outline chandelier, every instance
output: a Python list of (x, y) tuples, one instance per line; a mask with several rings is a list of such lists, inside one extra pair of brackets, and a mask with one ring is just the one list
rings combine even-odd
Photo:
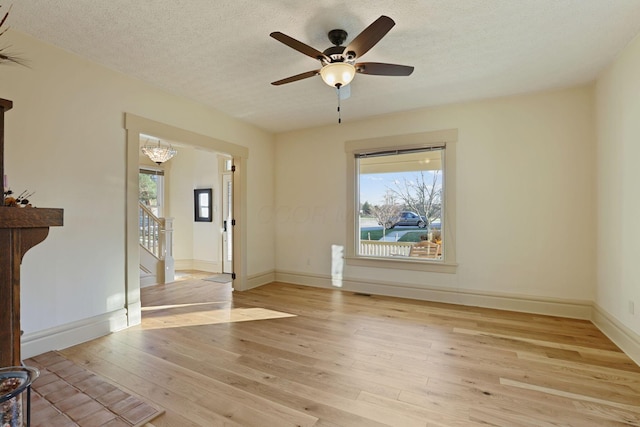
[(160, 140), (158, 138), (157, 144), (154, 143), (148, 140), (142, 148), (142, 152), (158, 165), (171, 159), (177, 154), (177, 150), (172, 147), (171, 144), (166, 145), (162, 145)]

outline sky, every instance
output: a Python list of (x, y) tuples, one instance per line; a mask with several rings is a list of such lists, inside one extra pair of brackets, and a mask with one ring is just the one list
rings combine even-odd
[(384, 203), (384, 195), (388, 188), (396, 188), (394, 182), (397, 181), (402, 182), (404, 178), (410, 179), (413, 175), (413, 173), (381, 173), (377, 174), (360, 174), (360, 203), (368, 202), (372, 205), (379, 205)]
[[(396, 189), (397, 187), (395, 183), (397, 182), (402, 185), (405, 179), (409, 181), (414, 181), (418, 172), (413, 171), (411, 172), (377, 173), (375, 174), (360, 174), (360, 203), (369, 202), (370, 205), (380, 205), (384, 203), (384, 196), (389, 188)], [(433, 172), (427, 171), (427, 175)], [(425, 179), (429, 179), (428, 175)]]

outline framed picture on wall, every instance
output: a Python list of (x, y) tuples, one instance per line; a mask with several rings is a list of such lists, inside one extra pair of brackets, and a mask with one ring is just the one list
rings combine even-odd
[(194, 213), (195, 215), (194, 220), (197, 222), (212, 222), (212, 188), (206, 189), (194, 189)]

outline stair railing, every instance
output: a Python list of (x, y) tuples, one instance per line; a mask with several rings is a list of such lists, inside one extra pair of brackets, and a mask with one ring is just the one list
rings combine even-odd
[(164, 259), (166, 246), (165, 237), (165, 218), (159, 218), (147, 207), (141, 203), (139, 203), (139, 226), (140, 244), (144, 247), (158, 259)]

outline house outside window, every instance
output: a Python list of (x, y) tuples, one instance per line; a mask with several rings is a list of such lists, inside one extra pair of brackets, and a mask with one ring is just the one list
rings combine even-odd
[(458, 131), (450, 130), (346, 142), (349, 191), (348, 195), (353, 214), (347, 222), (348, 238), (346, 252), (346, 264), (356, 265), (442, 272), (455, 272), (455, 146)]

